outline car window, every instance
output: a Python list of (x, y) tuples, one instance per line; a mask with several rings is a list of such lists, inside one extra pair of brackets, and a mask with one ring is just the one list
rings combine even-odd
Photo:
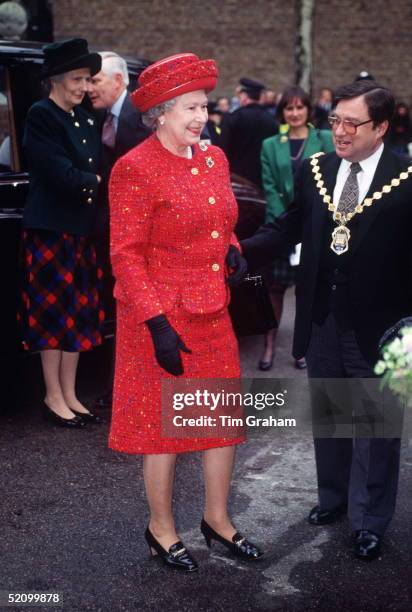
[(14, 134), (12, 118), (11, 100), (10, 91), (8, 69), (4, 66), (0, 66), (0, 175), (3, 173), (9, 173), (17, 170), (16, 165), (16, 160), (13, 154)]
[(46, 94), (43, 90), (40, 76), (41, 68), (41, 64), (37, 62), (27, 62), (15, 64), (9, 67), (9, 78), (12, 108), (12, 112), (15, 142), (16, 171), (21, 172), (27, 171), (27, 165), (22, 148), (22, 144), (26, 117), (30, 106)]

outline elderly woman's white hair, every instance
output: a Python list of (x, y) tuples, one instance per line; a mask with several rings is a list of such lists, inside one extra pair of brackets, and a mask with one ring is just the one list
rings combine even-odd
[(27, 12), (19, 3), (12, 1), (5, 1), (0, 6), (0, 37), (5, 39), (18, 40), (27, 28), (28, 23)]
[(126, 61), (119, 55), (117, 53), (108, 51), (104, 51), (99, 53), (102, 58), (102, 72), (109, 76), (113, 76), (116, 74), (121, 74), (123, 78), (123, 81), (126, 86), (129, 84), (129, 77), (127, 65)]
[(151, 108), (142, 114), (142, 122), (149, 128), (155, 131), (157, 127), (157, 119), (162, 115), (169, 111), (173, 107), (177, 101), (178, 97), (172, 99)]

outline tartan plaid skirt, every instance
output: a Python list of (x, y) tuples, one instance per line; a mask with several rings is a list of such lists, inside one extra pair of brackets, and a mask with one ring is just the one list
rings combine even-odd
[(23, 232), (22, 243), (22, 285), (21, 306), (19, 314), (24, 348), (33, 351), (52, 349), (73, 352), (86, 351), (102, 343), (102, 327), (104, 319), (104, 312), (102, 306), (102, 269), (97, 265), (95, 246), (85, 237), (47, 230), (29, 229)]

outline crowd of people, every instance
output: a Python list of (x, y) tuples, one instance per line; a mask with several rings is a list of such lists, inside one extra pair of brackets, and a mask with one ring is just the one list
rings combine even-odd
[[(84, 38), (46, 45), (43, 77), (49, 88), (48, 97), (31, 106), (26, 122), (24, 148), (30, 170), (30, 188), (23, 219), (23, 280), (20, 319), (25, 347), (40, 352), (45, 386), (44, 415), (55, 423), (71, 428), (101, 421), (76, 397), (76, 372), (80, 353), (101, 344), (104, 315), (100, 258), (110, 255), (117, 307), (115, 372), (109, 445), (114, 451), (144, 455), (144, 480), (151, 519), (144, 534), (149, 547), (168, 566), (191, 572), (199, 569), (196, 560), (178, 538), (172, 511), (173, 482), (178, 453), (203, 450), (205, 506), (200, 528), (209, 547), (214, 539), (243, 560), (256, 561), (263, 552), (234, 528), (227, 507), (236, 446), (245, 441), (245, 434), (180, 439), (161, 435), (162, 379), (236, 379), (241, 377), (238, 348), (228, 312), (229, 288), (242, 282), (248, 265), (262, 270), (278, 320), (281, 316), (285, 288), (296, 282), (297, 309), (293, 353), (297, 367), (306, 368), (311, 378), (373, 377), (380, 335), (399, 319), (410, 314), (410, 289), (405, 280), (409, 275), (410, 162), (390, 149), (407, 147), (409, 125), (406, 105), (397, 105), (395, 122), (389, 127), (395, 106), (392, 94), (368, 75), (334, 92), (325, 88), (313, 108), (308, 93), (296, 86), (287, 87), (279, 98), (255, 79), (240, 78), (236, 110), (226, 96), (210, 104), (206, 95), (216, 87), (218, 71), (215, 61), (187, 53), (170, 56), (148, 66), (140, 75), (136, 91), (129, 93), (126, 62), (114, 52), (90, 53)], [(369, 560), (381, 555), (381, 540), (394, 512), (400, 456), (400, 438), (315, 438), (319, 501), (307, 517), (311, 525), (326, 525), (347, 512), (355, 537), (355, 556)], [(266, 201), (265, 223), (255, 235), (240, 242), (234, 232), (238, 207), (230, 184), (234, 179), (263, 193)], [(273, 364), (275, 331), (268, 331), (259, 367), (267, 371)], [(292, 267), (290, 259), (297, 245), (301, 245), (300, 264)], [(80, 105), (87, 94), (96, 115), (90, 114)]]

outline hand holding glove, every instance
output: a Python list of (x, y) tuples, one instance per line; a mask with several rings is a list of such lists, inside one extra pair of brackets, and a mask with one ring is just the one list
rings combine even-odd
[(247, 271), (247, 265), (246, 261), (242, 256), (240, 252), (236, 246), (230, 244), (228, 252), (226, 256), (225, 262), (230, 271), (227, 278), (227, 282), (230, 287), (234, 287), (240, 284), (246, 275)]
[(188, 349), (180, 337), (170, 324), (165, 315), (159, 315), (146, 321), (146, 324), (151, 334), (155, 352), (155, 356), (158, 363), (165, 371), (175, 376), (181, 375), (184, 371), (180, 351), (191, 354), (191, 350)]

